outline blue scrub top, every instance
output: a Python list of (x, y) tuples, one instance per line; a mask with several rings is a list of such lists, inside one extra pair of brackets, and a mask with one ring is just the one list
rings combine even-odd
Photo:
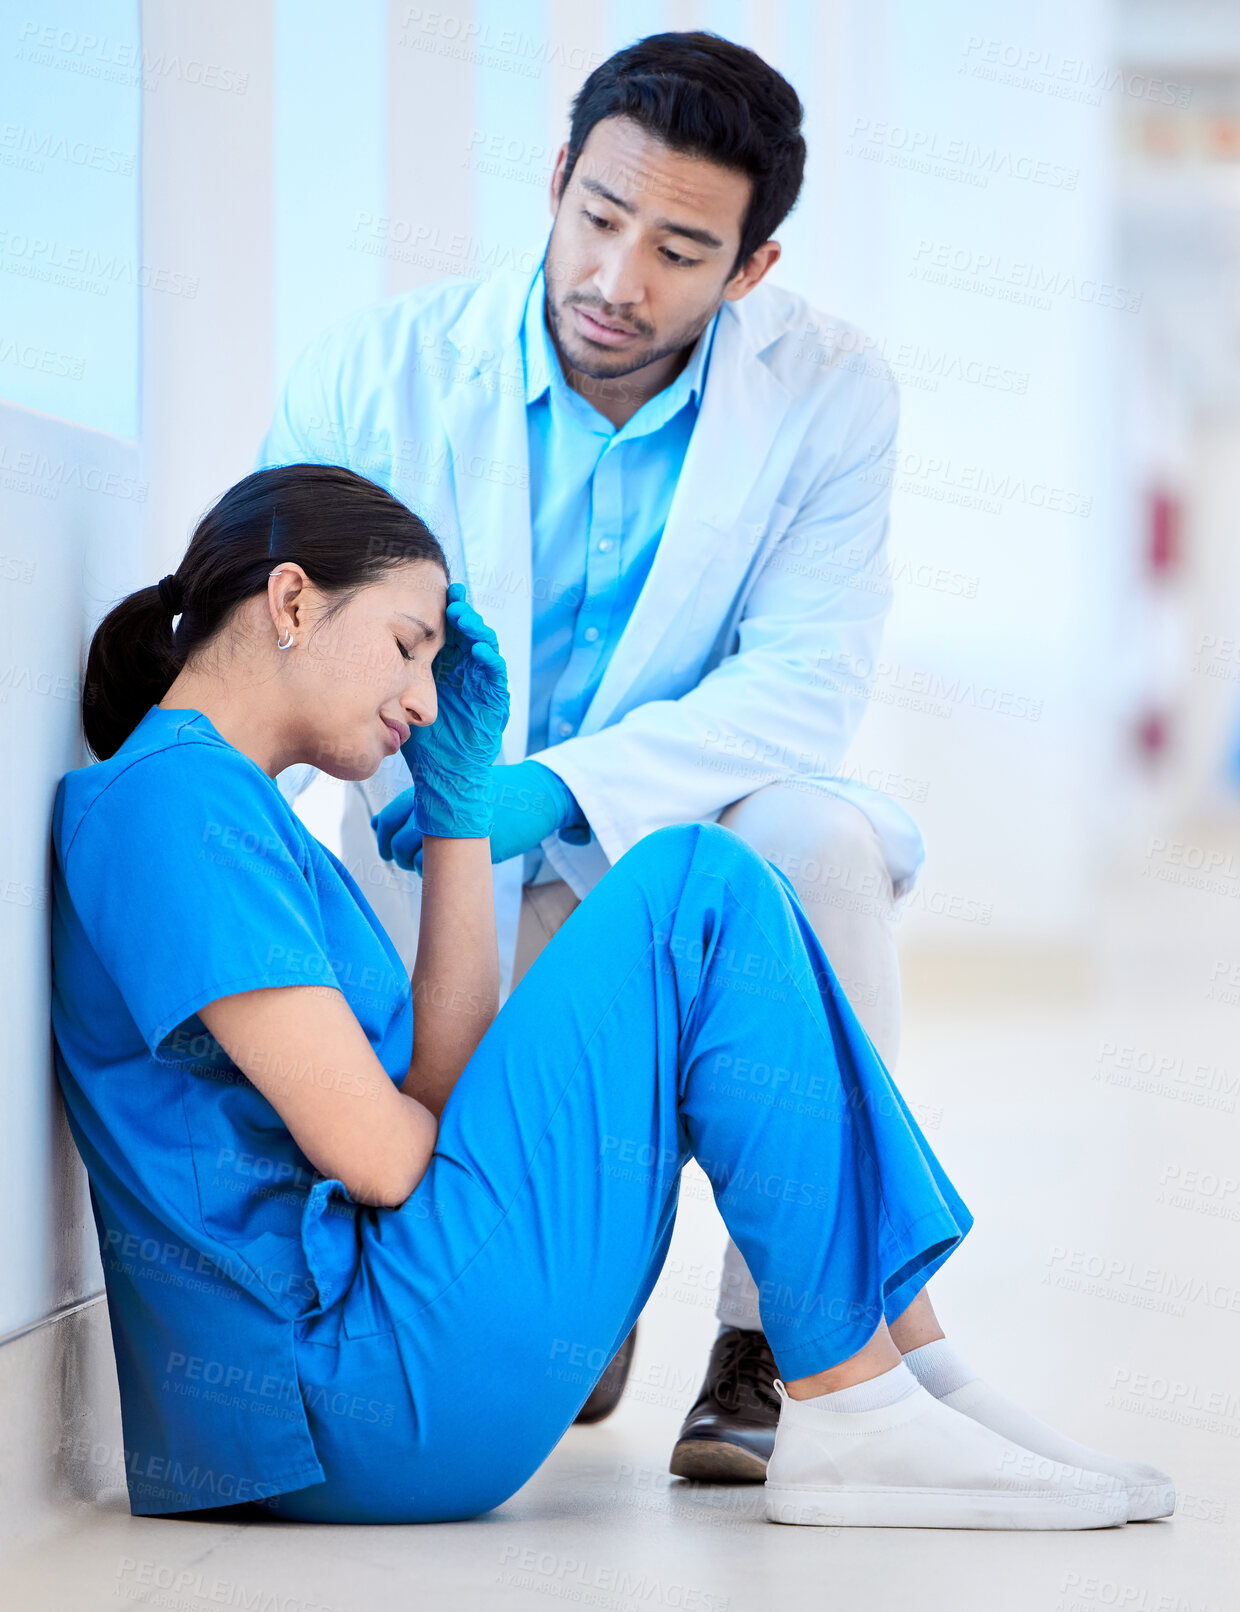
[(350, 873), (294, 814), (271, 777), (222, 737), (204, 714), (153, 706), (113, 757), (65, 775), (58, 788), (53, 819), (53, 1020), (56, 1066), (74, 1137), (88, 1171), (118, 1369), (129, 1493), (134, 1514), (191, 1510), (277, 1494), (322, 1481), (297, 1367), (304, 1324), (339, 1302), (357, 1270), (363, 1217), (376, 1212), (353, 1203), (340, 1181), (323, 1178), (300, 1151), (277, 1112), (209, 1035), (196, 1010), (220, 997), (264, 987), (316, 985), (341, 990), (394, 1084), (405, 1080), (412, 1048), (412, 992), (398, 953)]

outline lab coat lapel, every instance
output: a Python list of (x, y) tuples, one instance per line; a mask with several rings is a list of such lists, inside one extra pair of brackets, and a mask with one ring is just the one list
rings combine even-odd
[(451, 452), (456, 507), (469, 599), (496, 633), (507, 668), (511, 708), (502, 751), (503, 762), (522, 760), (525, 753), (530, 694), (531, 612), (531, 536), (527, 424), (519, 330), (528, 281), (505, 274), (479, 287), (446, 335), (458, 351), (458, 370), (442, 404), (442, 418)]
[[(519, 329), (528, 280), (503, 274), (479, 287), (446, 335), (458, 353), (456, 374), (443, 399), (441, 416), (451, 452), (457, 518), (469, 599), (496, 633), (507, 668), (510, 709), (499, 760), (510, 764), (524, 759), (528, 730), (530, 689), (532, 544), (528, 486), (528, 440)], [(524, 859), (518, 856), (492, 867), (502, 1003), (510, 992), (520, 918)]]
[(722, 304), (699, 410), (665, 527), (646, 581), (579, 730), (584, 736), (606, 726), (626, 693), (697, 589), (707, 588), (720, 600), (721, 617), (735, 592), (753, 550), (749, 544), (725, 543), (724, 535), (735, 527), (777, 442), (791, 396), (759, 356), (772, 334), (761, 311), (747, 312), (756, 291), (743, 302)]

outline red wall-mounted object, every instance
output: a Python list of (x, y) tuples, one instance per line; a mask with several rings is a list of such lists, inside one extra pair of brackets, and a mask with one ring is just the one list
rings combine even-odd
[(1180, 556), (1181, 507), (1179, 499), (1165, 489), (1153, 489), (1147, 498), (1147, 531), (1146, 558), (1149, 571), (1155, 577), (1165, 577), (1177, 568)]

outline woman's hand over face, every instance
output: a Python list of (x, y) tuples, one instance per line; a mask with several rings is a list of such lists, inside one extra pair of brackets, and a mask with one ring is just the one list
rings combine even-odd
[(465, 599), (465, 585), (456, 582), (448, 587), (445, 641), (432, 664), (438, 703), (437, 720), (428, 726), (414, 727), (402, 750), (415, 785), (415, 822), (420, 833), (453, 838), (484, 838), (490, 834), (493, 817), (488, 782), (510, 711), (505, 662), (499, 653), (497, 636)]

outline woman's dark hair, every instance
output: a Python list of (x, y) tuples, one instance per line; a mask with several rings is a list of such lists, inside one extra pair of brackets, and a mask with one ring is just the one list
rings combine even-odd
[(564, 181), (566, 187), (591, 129), (605, 117), (628, 116), (676, 151), (705, 158), (750, 176), (751, 185), (737, 256), (728, 277), (736, 273), (791, 213), (801, 189), (807, 150), (800, 128), (804, 108), (787, 80), (754, 52), (709, 31), (660, 33), (644, 38), (601, 63), (588, 77), (573, 100)]
[(362, 587), (380, 580), (386, 571), (409, 561), (432, 561), (450, 574), (440, 543), (417, 515), (377, 484), (338, 465), (296, 464), (257, 471), (230, 488), (200, 520), (170, 584), (156, 583), (128, 595), (105, 616), (92, 637), (83, 685), (82, 712), (84, 733), (93, 755), (102, 760), (112, 756), (149, 710), (163, 698), (189, 657), (216, 635), (238, 604), (267, 590), (269, 573), (281, 561), (297, 561), (314, 584), (334, 598), (321, 622), (328, 620)]

